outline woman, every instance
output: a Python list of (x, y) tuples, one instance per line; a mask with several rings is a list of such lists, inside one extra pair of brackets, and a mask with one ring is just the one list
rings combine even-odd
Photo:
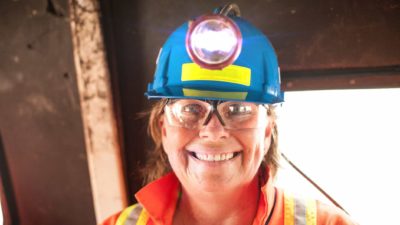
[(331, 225), (354, 224), (344, 213), (337, 209), (313, 200), (304, 200), (295, 198), (274, 187), (273, 181), (278, 167), (277, 128), (275, 122), (274, 105), (283, 101), (283, 94), (280, 90), (279, 70), (274, 50), (266, 37), (252, 25), (239, 17), (240, 13), (236, 5), (227, 5), (213, 14), (200, 17), (183, 25), (174, 32), (167, 41), (160, 52), (154, 82), (149, 85), (147, 97), (160, 99), (151, 110), (149, 127), (150, 133), (155, 143), (155, 148), (144, 171), (149, 184), (139, 191), (136, 196), (138, 203), (107, 219), (103, 224), (163, 224), (170, 225), (225, 224), (229, 225), (294, 224), (324, 224)]

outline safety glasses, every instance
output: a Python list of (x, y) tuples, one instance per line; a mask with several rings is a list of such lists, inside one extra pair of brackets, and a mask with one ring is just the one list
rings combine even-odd
[(205, 101), (193, 99), (168, 99), (164, 108), (164, 110), (168, 123), (173, 126), (182, 127), (190, 129), (199, 129), (208, 124), (214, 113), (219, 121), (224, 127), (226, 129), (243, 129), (258, 128), (266, 125), (267, 119), (267, 114), (268, 106), (266, 105), (247, 102), (221, 101)]

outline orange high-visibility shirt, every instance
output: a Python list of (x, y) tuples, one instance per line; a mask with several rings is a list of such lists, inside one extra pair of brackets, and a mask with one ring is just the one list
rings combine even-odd
[[(356, 225), (346, 214), (336, 207), (327, 205), (318, 201), (300, 199), (296, 198), (273, 186), (272, 179), (268, 179), (268, 176), (260, 176), (264, 185), (261, 187), (262, 195), (260, 195), (258, 209), (252, 225), (263, 225), (267, 224), (272, 225)], [(165, 176), (149, 184), (140, 190), (135, 196), (139, 203), (131, 206), (124, 210), (113, 215), (104, 221), (101, 225), (131, 225), (135, 224), (142, 225), (172, 225), (175, 211), (178, 201), (181, 189), (180, 183), (174, 173), (170, 173)], [(269, 174), (268, 171), (264, 173), (259, 174)]]

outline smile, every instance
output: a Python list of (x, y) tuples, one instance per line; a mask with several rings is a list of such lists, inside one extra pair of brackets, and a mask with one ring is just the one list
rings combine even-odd
[(206, 154), (202, 153), (190, 152), (190, 156), (191, 155), (197, 159), (203, 161), (213, 162), (226, 161), (230, 160), (234, 158), (240, 154), (240, 152), (236, 152), (217, 154)]

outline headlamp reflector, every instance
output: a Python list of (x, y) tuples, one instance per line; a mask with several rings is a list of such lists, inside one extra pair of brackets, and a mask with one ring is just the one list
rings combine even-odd
[(193, 21), (189, 28), (186, 39), (186, 47), (189, 54), (193, 61), (202, 67), (212, 69), (221, 69), (229, 65), (236, 59), (240, 52), (241, 48), (242, 39), (240, 31), (237, 25), (232, 20), (225, 16), (219, 15), (211, 15), (202, 17)]

